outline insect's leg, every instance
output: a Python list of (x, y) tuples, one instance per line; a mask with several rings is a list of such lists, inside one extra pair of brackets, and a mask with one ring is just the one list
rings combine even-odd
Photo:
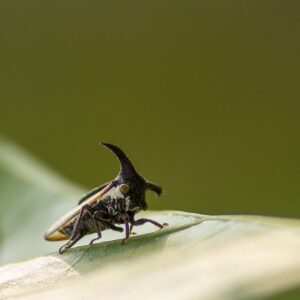
[(70, 248), (85, 235), (84, 234), (83, 232), (79, 232), (75, 238), (71, 240), (69, 240), (66, 244), (59, 248), (59, 253), (61, 254), (65, 252), (66, 250)]
[(125, 244), (127, 241), (130, 235), (129, 220), (127, 215), (126, 214), (123, 218), (125, 226), (125, 238), (122, 240), (122, 244)]
[(109, 224), (106, 225), (111, 229), (115, 231), (122, 232), (125, 230), (121, 227), (115, 225)]
[(130, 234), (131, 235), (136, 235), (136, 233), (134, 232), (132, 232), (134, 224), (133, 226), (132, 222), (130, 225), (130, 230), (129, 228)]
[(85, 232), (85, 231), (82, 230), (81, 223), (83, 216), (84, 212), (87, 211), (91, 216), (93, 211), (92, 208), (88, 205), (87, 204), (82, 207), (79, 215), (75, 223), (72, 233), (68, 242), (59, 249), (59, 253), (61, 254), (71, 247), (84, 236)]
[(83, 217), (84, 212), (87, 211), (91, 216), (93, 211), (92, 208), (88, 205), (87, 204), (82, 207), (79, 215), (75, 223), (72, 233), (68, 242), (59, 249), (59, 253), (61, 254), (71, 247), (85, 235), (85, 230), (83, 230), (81, 222)]
[(132, 226), (133, 225), (137, 226), (142, 225), (146, 223), (150, 223), (160, 228), (161, 229), (169, 225), (166, 223), (161, 224), (158, 222), (150, 219), (144, 218), (140, 218), (142, 219), (135, 220), (132, 222)]
[(83, 216), (84, 212), (87, 211), (92, 217), (93, 215), (93, 210), (91, 206), (87, 204), (83, 206), (82, 207), (80, 213), (76, 221), (74, 226), (73, 231), (70, 237), (70, 240), (73, 240), (75, 236), (76, 238), (78, 234), (81, 230), (80, 226), (82, 225), (81, 223)]
[(136, 235), (136, 233), (134, 232), (132, 232), (134, 224), (133, 225), (134, 221), (134, 214), (133, 214), (129, 212), (126, 214), (128, 214), (128, 218), (130, 225), (129, 231), (130, 235)]
[(103, 217), (102, 213), (101, 213), (97, 211), (97, 212), (94, 213), (94, 218), (101, 223), (105, 224), (107, 227), (115, 231), (122, 232), (123, 232), (123, 228), (110, 223), (108, 219), (104, 218)]
[(93, 215), (93, 222), (96, 230), (97, 236), (97, 237), (91, 240), (89, 244), (91, 245), (92, 244), (97, 240), (101, 238), (102, 236), (100, 226), (98, 221), (97, 220), (95, 215), (97, 214), (95, 212)]

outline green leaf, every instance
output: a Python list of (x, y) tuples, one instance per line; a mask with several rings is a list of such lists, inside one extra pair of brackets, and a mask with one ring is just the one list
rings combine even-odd
[(13, 263), (0, 267), (0, 299), (20, 296), (24, 299), (204, 299), (255, 299), (277, 294), (300, 285), (300, 221), (288, 219), (252, 216), (211, 216), (179, 212), (150, 212), (141, 214), (161, 222), (166, 222), (170, 225), (160, 231), (150, 225), (136, 227), (137, 236), (132, 236), (126, 245), (119, 245), (123, 234), (105, 231), (103, 241), (93, 246), (86, 245), (92, 236), (86, 237), (83, 242), (84, 246), (75, 247), (60, 256), (55, 250), (52, 254), (44, 255), (57, 248), (62, 244), (46, 242), (42, 239), (43, 233), (52, 222), (67, 210), (73, 207), (82, 192), (82, 190), (65, 181), (7, 142), (1, 142), (0, 147), (1, 262), (10, 262), (37, 256), (24, 262)]

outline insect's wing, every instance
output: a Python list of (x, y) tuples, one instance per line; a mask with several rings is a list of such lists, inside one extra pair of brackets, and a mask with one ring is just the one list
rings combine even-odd
[(90, 192), (92, 196), (86, 197), (85, 195), (85, 199), (82, 198), (79, 205), (73, 209), (69, 211), (54, 223), (44, 235), (45, 240), (54, 241), (65, 240), (69, 238), (69, 236), (65, 234), (64, 234), (62, 229), (72, 223), (80, 213), (82, 207), (85, 205), (93, 206), (100, 201), (104, 194), (105, 195), (113, 186), (112, 182), (105, 185), (101, 190), (99, 186), (97, 192), (95, 188), (94, 190)]
[(112, 182), (107, 182), (109, 183), (106, 183), (93, 189), (86, 194), (79, 200), (78, 204), (80, 204), (87, 199), (91, 197), (102, 190), (109, 184)]

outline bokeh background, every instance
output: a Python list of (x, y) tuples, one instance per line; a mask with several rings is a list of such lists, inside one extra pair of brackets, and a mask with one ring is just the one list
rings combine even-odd
[(300, 217), (300, 162), (299, 158), (300, 100), (299, 77), (300, 69), (300, 5), (300, 1), (225, 1), (173, 0), (45, 1), (24, 1), (2, 0), (0, 4), (0, 132), (32, 153), (51, 167), (87, 190), (113, 178), (118, 172), (118, 163), (109, 152), (97, 144), (100, 139), (122, 146), (142, 174), (165, 188), (165, 195), (159, 200), (149, 193), (149, 204), (152, 209), (174, 209), (211, 214), (245, 213)]

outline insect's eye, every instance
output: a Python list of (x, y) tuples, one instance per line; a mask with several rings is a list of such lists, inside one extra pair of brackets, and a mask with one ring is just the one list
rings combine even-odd
[(120, 187), (120, 191), (124, 194), (128, 192), (129, 190), (129, 186), (126, 184), (122, 184)]

